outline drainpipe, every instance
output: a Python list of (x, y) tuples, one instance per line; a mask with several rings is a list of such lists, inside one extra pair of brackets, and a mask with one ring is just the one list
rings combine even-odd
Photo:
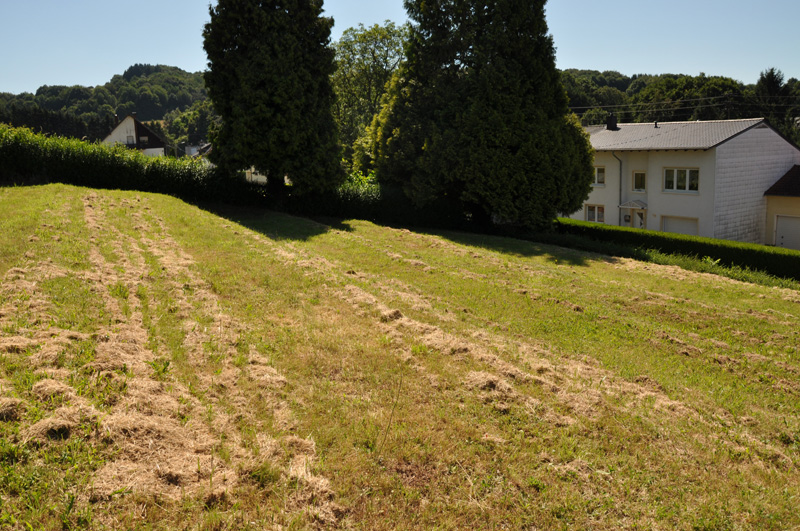
[[(619, 200), (618, 205), (622, 205), (623, 183), (622, 184), (623, 176), (622, 161), (612, 150), (611, 154), (619, 163)], [(621, 210), (618, 206), (618, 226), (622, 226), (622, 215)]]

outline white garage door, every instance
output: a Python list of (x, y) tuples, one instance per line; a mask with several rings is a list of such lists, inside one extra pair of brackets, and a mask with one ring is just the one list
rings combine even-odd
[(665, 232), (669, 232), (690, 235), (698, 235), (698, 218), (686, 218), (680, 217), (662, 216), (662, 230)]
[(776, 225), (776, 245), (782, 247), (800, 250), (800, 217), (782, 216), (777, 216)]

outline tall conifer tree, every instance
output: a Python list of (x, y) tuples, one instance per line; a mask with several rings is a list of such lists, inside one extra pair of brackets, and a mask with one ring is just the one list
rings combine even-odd
[(331, 189), (342, 181), (337, 130), (332, 114), (333, 94), (329, 79), (334, 69), (334, 54), (329, 44), (333, 20), (322, 16), (322, 0), (218, 0), (216, 7), (210, 7), (211, 20), (204, 29), (204, 46), (210, 65), (205, 79), (209, 96), (223, 121), (214, 143), (214, 161), (235, 171), (252, 167), (267, 176), (271, 185), (280, 189), (287, 175), (298, 192), (323, 192)]
[(374, 164), (379, 179), (402, 183), (407, 193), (420, 205), (446, 194), (498, 221), (541, 228), (559, 213), (576, 211), (588, 195), (592, 176), (592, 156), (588, 139), (568, 109), (566, 95), (556, 70), (553, 40), (547, 33), (543, 0), (405, 0), (405, 7), (414, 23), (406, 62), (393, 80), (384, 107), (372, 127)]

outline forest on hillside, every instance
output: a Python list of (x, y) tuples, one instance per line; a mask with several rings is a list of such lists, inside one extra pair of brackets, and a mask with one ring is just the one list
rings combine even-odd
[[(203, 72), (190, 73), (173, 66), (135, 64), (105, 84), (94, 87), (45, 85), (33, 93), (12, 94), (0, 92), (0, 122), (29, 127), (38, 132), (97, 141), (107, 135), (113, 127), (115, 114), (121, 118), (134, 112), (181, 151), (184, 145), (197, 145), (211, 140), (211, 129), (219, 120), (207, 96)], [(611, 112), (620, 122), (685, 121), (763, 117), (788, 138), (800, 144), (800, 81), (795, 78), (786, 79), (778, 68), (766, 68), (755, 84), (746, 84), (731, 78), (702, 73), (696, 76), (670, 73), (626, 75), (616, 71), (566, 69), (560, 72), (562, 84), (568, 96), (570, 108), (585, 125), (603, 123)], [(333, 47), (337, 55), (337, 70), (332, 79), (338, 97), (334, 111), (345, 156), (349, 156), (377, 112), (385, 84), (402, 61), (403, 40), (407, 34), (407, 28), (388, 23), (384, 26), (350, 28)]]
[[(95, 87), (51, 85), (41, 86), (35, 93), (9, 94), (0, 92), (0, 121), (17, 126), (27, 126), (38, 132), (99, 141), (113, 129), (115, 115), (122, 118), (134, 112), (141, 121), (158, 123), (152, 125), (160, 130), (164, 124), (159, 123), (168, 119), (179, 124), (178, 135), (170, 135), (168, 131), (162, 131), (172, 142), (189, 140), (179, 138), (195, 132), (196, 127), (191, 127), (208, 115), (209, 110), (204, 82), (202, 73), (190, 73), (176, 67), (160, 65), (135, 64), (122, 74), (113, 76), (109, 82)], [(194, 134), (192, 140), (206, 140), (208, 125), (201, 135)]]
[(772, 125), (797, 141), (796, 121), (800, 113), (800, 81), (794, 78), (785, 80), (782, 72), (774, 67), (763, 70), (756, 84), (746, 85), (733, 79), (721, 76), (669, 74), (652, 75), (646, 74), (627, 76), (616, 71), (564, 70), (561, 74), (562, 82), (568, 94), (572, 110), (580, 116), (584, 125), (602, 123), (609, 113), (614, 113), (620, 122), (682, 121), (732, 119), (761, 117), (767, 118)]

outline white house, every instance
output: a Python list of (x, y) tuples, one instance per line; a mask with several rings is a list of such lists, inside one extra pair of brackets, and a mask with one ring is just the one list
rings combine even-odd
[(590, 195), (583, 208), (569, 217), (574, 219), (756, 243), (775, 243), (767, 234), (767, 200), (764, 193), (796, 165), (800, 164), (800, 148), (787, 140), (762, 119), (660, 123), (616, 124), (612, 117), (607, 125), (587, 128), (595, 154), (595, 178)]
[(101, 142), (108, 145), (121, 144), (133, 149), (141, 151), (146, 155), (151, 156), (163, 156), (165, 153), (166, 143), (155, 133), (137, 119), (134, 114), (128, 116), (117, 124), (110, 134)]

